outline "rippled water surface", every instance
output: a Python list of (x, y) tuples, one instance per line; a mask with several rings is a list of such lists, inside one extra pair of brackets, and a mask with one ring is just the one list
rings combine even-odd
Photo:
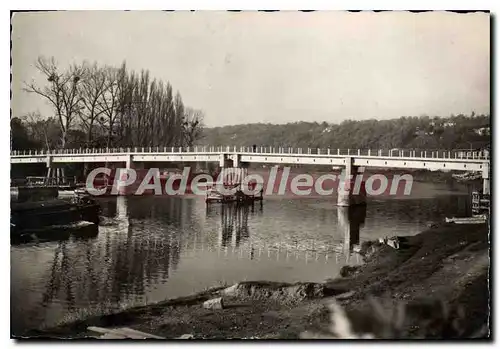
[(232, 283), (243, 280), (308, 281), (320, 281), (337, 276), (342, 265), (360, 263), (359, 258), (351, 249), (362, 241), (390, 235), (413, 235), (423, 230), (429, 221), (441, 219), (450, 214), (457, 215), (464, 214), (467, 209), (467, 196), (442, 187), (416, 183), (411, 198), (370, 200), (366, 208), (339, 208), (334, 199), (283, 199), (272, 198), (248, 208), (214, 205), (208, 208), (202, 198), (128, 197), (100, 199), (104, 217), (97, 231), (88, 231), (82, 236), (76, 234), (67, 240), (34, 242), (11, 246), (11, 312), (13, 334), (26, 329), (52, 325), (99, 309), (115, 310), (137, 304), (143, 304), (189, 294), (220, 283)]

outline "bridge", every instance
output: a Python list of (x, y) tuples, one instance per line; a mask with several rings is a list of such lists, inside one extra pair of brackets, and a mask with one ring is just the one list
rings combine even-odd
[(394, 149), (390, 150), (374, 149), (330, 149), (278, 147), (196, 146), (192, 147), (107, 148), (44, 150), (11, 151), (11, 164), (27, 164), (46, 163), (49, 172), (59, 164), (76, 163), (123, 163), (126, 168), (133, 168), (135, 163), (160, 162), (217, 162), (222, 169), (227, 167), (240, 168), (244, 171), (250, 163), (294, 165), (324, 165), (345, 167), (346, 176), (354, 174), (359, 167), (367, 167), (405, 169), (450, 170), (459, 171), (481, 172), (483, 181), (483, 194), (490, 194), (490, 158), (487, 152), (456, 150), (447, 151), (435, 150)]

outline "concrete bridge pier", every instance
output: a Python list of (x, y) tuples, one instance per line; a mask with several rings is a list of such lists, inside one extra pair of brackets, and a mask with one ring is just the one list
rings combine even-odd
[(127, 198), (122, 196), (118, 196), (116, 199), (116, 218), (121, 220), (129, 218), (128, 217), (128, 213)]
[[(137, 176), (134, 184), (129, 185), (125, 185), (127, 179), (130, 174), (127, 174), (127, 170), (133, 169), (137, 169), (139, 167), (137, 163), (133, 162), (132, 156), (131, 154), (127, 154), (125, 162), (125, 166), (124, 170), (119, 167), (115, 170), (115, 176), (119, 176), (120, 178), (115, 177), (113, 185), (116, 183), (116, 187), (118, 194), (124, 196), (129, 195), (135, 192), (140, 184), (142, 180), (137, 173)], [(109, 165), (106, 163), (105, 168)]]
[(488, 178), (483, 178), (483, 194), (490, 195), (490, 179)]
[(483, 186), (483, 194), (488, 195), (490, 195), (491, 190), (490, 187), (490, 179), (489, 166), (485, 164), (484, 167), (485, 167), (482, 172)]
[[(129, 169), (144, 170), (146, 167), (147, 166), (145, 162), (139, 161), (134, 162), (131, 155), (128, 155), (125, 162), (125, 169)], [(118, 168), (122, 166), (117, 166)], [(106, 167), (108, 166), (106, 163)]]
[(233, 163), (233, 167), (237, 169), (236, 171), (237, 183), (241, 183), (248, 174), (248, 170), (250, 163), (241, 161), (241, 155), (239, 154), (234, 154), (232, 157)]
[(337, 205), (340, 206), (346, 206), (361, 205), (366, 204), (366, 192), (364, 186), (364, 182), (362, 179), (362, 177), (358, 179), (358, 174), (364, 172), (364, 168), (359, 168), (353, 165), (353, 157), (347, 157), (344, 162), (345, 164), (345, 169), (339, 180), (339, 185)]
[(125, 168), (128, 169), (134, 168), (134, 163), (132, 159), (132, 155), (130, 154), (128, 154), (126, 160), (125, 164)]
[(114, 219), (118, 224), (119, 229), (118, 233), (125, 234), (129, 233), (129, 228), (130, 224), (129, 219), (128, 205), (127, 200), (128, 200), (126, 196), (117, 196), (116, 199), (116, 213)]
[(351, 252), (354, 246), (360, 244), (360, 228), (364, 225), (366, 217), (366, 206), (362, 206), (350, 207), (338, 207), (337, 213), (338, 215), (338, 222), (339, 226), (344, 234), (343, 252), (348, 256)]
[(48, 185), (53, 175), (53, 170), (52, 166), (53, 164), (53, 160), (52, 156), (48, 155), (47, 154), (46, 161), (47, 173), (46, 178), (46, 182)]
[(46, 184), (49, 184), (51, 182), (53, 174), (53, 169), (52, 167), (48, 167), (47, 169), (47, 173), (45, 181)]
[(241, 162), (239, 154), (234, 154), (232, 155), (226, 154), (220, 159), (221, 172), (223, 175), (223, 181), (228, 184), (237, 184), (242, 182), (248, 172), (249, 163)]
[(65, 173), (64, 168), (63, 166), (59, 167), (54, 165), (52, 156), (48, 155), (46, 159), (47, 170), (46, 181), (46, 185), (63, 184), (65, 181)]
[(54, 185), (63, 184), (65, 183), (64, 168), (58, 167), (49, 167), (47, 170), (46, 180), (46, 184), (49, 185)]

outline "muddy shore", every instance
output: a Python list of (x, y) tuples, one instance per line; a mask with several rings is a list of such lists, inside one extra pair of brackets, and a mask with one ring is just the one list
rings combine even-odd
[[(343, 337), (338, 331), (339, 320), (349, 323), (355, 336), (382, 338), (490, 338), (489, 327), (490, 307), (489, 294), (489, 233), (487, 224), (475, 225), (440, 224), (414, 236), (401, 238), (399, 250), (377, 242), (364, 243), (361, 251), (366, 263), (359, 267), (344, 268), (341, 277), (321, 283), (306, 283), (288, 284), (262, 281), (244, 282), (228, 287), (218, 287), (190, 296), (126, 310), (112, 315), (96, 316), (46, 329), (28, 331), (25, 336), (51, 338), (88, 338), (95, 335), (87, 330), (89, 326), (112, 327), (127, 327), (171, 339), (187, 334), (193, 335), (194, 339), (218, 339), (241, 338), (269, 339), (328, 338)], [(205, 309), (202, 305), (204, 301), (222, 296), (224, 308), (219, 310)]]

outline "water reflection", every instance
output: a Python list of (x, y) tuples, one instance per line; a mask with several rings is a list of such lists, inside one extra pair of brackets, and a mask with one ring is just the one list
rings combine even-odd
[(98, 233), (98, 226), (94, 224), (84, 224), (80, 225), (68, 226), (63, 226), (48, 230), (41, 230), (21, 235), (17, 234), (11, 234), (11, 245), (16, 246), (26, 244), (36, 244), (50, 242), (66, 241), (71, 239), (80, 240), (85, 240), (97, 237)]
[(251, 205), (239, 205), (232, 203), (233, 204), (217, 205), (207, 205), (206, 212), (206, 217), (209, 218), (220, 217), (220, 227), (218, 239), (219, 243), (219, 247), (224, 248), (227, 246), (239, 247), (243, 243), (250, 237), (250, 232), (248, 222), (250, 216), (259, 215), (263, 213), (263, 204)]
[(339, 227), (343, 230), (344, 234), (343, 248), (342, 252), (347, 255), (350, 255), (353, 250), (355, 246), (359, 245), (360, 241), (360, 231), (365, 222), (366, 217), (367, 209), (366, 205), (359, 205), (361, 206), (343, 207), (338, 207), (337, 211)]
[(400, 201), (392, 200), (372, 201), (366, 206), (344, 208), (335, 206), (335, 200), (268, 200), (262, 206), (210, 205), (208, 209), (203, 199), (195, 198), (147, 197), (123, 197), (99, 199), (104, 216), (97, 235), (77, 239), (74, 235), (64, 240), (39, 242), (11, 247), (12, 280), (11, 284), (13, 329), (22, 329), (55, 322), (67, 313), (104, 304), (116, 311), (125, 304), (141, 304), (189, 294), (223, 281), (229, 283), (245, 280), (271, 280), (293, 282), (301, 280), (319, 281), (336, 276), (343, 264), (360, 262), (352, 250), (364, 240), (395, 234), (399, 235), (419, 233), (428, 221), (452, 211), (455, 215), (463, 207), (464, 197), (443, 196), (439, 198)]
[(41, 307), (44, 308), (53, 301), (54, 297), (59, 294), (64, 294), (64, 300), (67, 308), (72, 309), (75, 305), (75, 298), (72, 286), (68, 279), (62, 276), (70, 272), (71, 261), (71, 257), (68, 251), (67, 242), (63, 241), (58, 243), (51, 266), (49, 280), (42, 298)]

